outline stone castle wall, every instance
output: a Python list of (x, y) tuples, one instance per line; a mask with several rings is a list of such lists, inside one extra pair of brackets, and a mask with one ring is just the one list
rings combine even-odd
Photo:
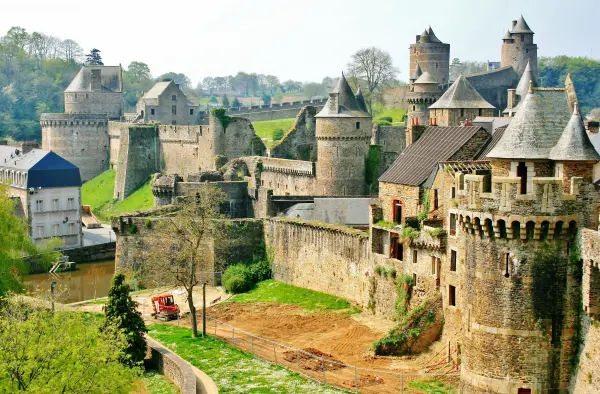
[(508, 101), (507, 90), (516, 87), (520, 78), (516, 71), (511, 67), (506, 67), (484, 73), (466, 76), (469, 82), (480, 94), (484, 99), (495, 107), (496, 107), (496, 114), (503, 111), (507, 107)]
[(382, 175), (393, 163), (406, 146), (405, 130), (405, 126), (386, 126), (374, 125), (371, 141), (371, 144), (380, 146), (380, 164), (378, 176)]
[(86, 182), (109, 168), (109, 158), (108, 154), (109, 138), (107, 133), (108, 119), (106, 115), (81, 114), (50, 114), (46, 113), (41, 115), (42, 137), (42, 149), (53, 151), (79, 168), (82, 181)]
[(123, 113), (123, 97), (121, 93), (89, 92), (85, 92), (81, 93), (64, 93), (65, 114), (96, 114), (103, 115), (111, 119), (119, 119)]
[(250, 107), (230, 108), (227, 109), (227, 116), (246, 118), (252, 122), (257, 121), (262, 121), (295, 118), (298, 114), (300, 109), (306, 106), (312, 106), (317, 108), (317, 112), (321, 110), (328, 99), (323, 99), (307, 100), (301, 101), (281, 103), (280, 104), (274, 103), (270, 105), (258, 105)]
[[(409, 106), (407, 99), (407, 94), (410, 88), (408, 84), (404, 86), (398, 86), (385, 89), (383, 97), (386, 108), (399, 108), (403, 109), (408, 110)], [(394, 122), (401, 121), (401, 119), (393, 119)]]
[(274, 145), (270, 150), (270, 157), (297, 160), (312, 161), (316, 161), (317, 148), (315, 132), (316, 126), (316, 121), (315, 116), (318, 111), (317, 107), (311, 106), (305, 106), (300, 110), (292, 127), (286, 131), (285, 137)]

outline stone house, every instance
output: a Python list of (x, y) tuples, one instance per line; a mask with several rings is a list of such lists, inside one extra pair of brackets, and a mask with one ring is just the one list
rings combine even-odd
[(158, 82), (147, 92), (141, 97), (136, 106), (136, 122), (141, 123), (157, 123), (175, 125), (195, 125), (200, 124), (201, 116), (198, 104), (188, 99), (175, 82), (169, 81)]

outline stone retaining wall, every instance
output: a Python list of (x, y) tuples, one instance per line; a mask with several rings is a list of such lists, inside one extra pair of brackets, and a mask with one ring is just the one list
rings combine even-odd
[(154, 368), (174, 383), (179, 389), (181, 394), (193, 394), (204, 392), (198, 390), (196, 378), (191, 365), (169, 350), (165, 348), (156, 341), (149, 337), (146, 338), (149, 350), (151, 353), (151, 358)]
[[(63, 250), (64, 255), (68, 256), (68, 260), (78, 263), (84, 263), (105, 260), (110, 260), (115, 258), (116, 242), (108, 242), (110, 243), (99, 244)], [(34, 262), (28, 262), (29, 269), (28, 273), (31, 274), (44, 273), (48, 272), (50, 266), (43, 266)]]

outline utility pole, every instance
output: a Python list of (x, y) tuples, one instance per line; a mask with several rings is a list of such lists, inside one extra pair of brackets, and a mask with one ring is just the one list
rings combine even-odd
[(203, 298), (202, 301), (203, 305), (202, 312), (202, 338), (206, 338), (207, 335), (206, 330), (206, 282), (203, 282), (202, 289), (202, 294)]

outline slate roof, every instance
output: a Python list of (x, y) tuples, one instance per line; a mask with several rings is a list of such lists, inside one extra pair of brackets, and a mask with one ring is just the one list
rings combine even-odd
[(158, 99), (159, 97), (173, 81), (166, 81), (162, 82), (158, 82), (147, 92), (142, 96), (142, 99), (146, 100), (153, 99)]
[(367, 106), (363, 95), (361, 89), (359, 85), (356, 95), (356, 98), (360, 107), (364, 112), (368, 112)]
[(54, 188), (57, 187), (76, 187), (81, 186), (81, 181), (79, 168), (61, 157), (52, 151), (37, 149), (33, 149), (25, 154), (22, 154), (19, 148), (8, 146), (0, 146), (0, 170), (6, 169), (27, 172), (27, 188), (32, 187)]
[(600, 133), (597, 133), (597, 134), (590, 136), (589, 137), (592, 144), (598, 153), (600, 153)]
[(439, 83), (431, 74), (426, 71), (413, 83), (416, 84), (439, 84)]
[(436, 36), (433, 31), (430, 25), (427, 31), (431, 42), (434, 43), (442, 43)]
[(511, 40), (513, 39), (511, 34), (509, 30), (508, 29), (505, 35), (504, 34), (503, 40)]
[(419, 186), (426, 181), (439, 162), (448, 160), (460, 150), (482, 127), (466, 127), (460, 126), (452, 127), (430, 126), (425, 129), (421, 137), (414, 143), (406, 147), (392, 165), (379, 179), (380, 182), (387, 182), (406, 185)]
[(415, 80), (417, 80), (422, 74), (422, 70), (420, 67), (418, 63), (417, 63), (416, 67), (410, 79)]
[(477, 159), (482, 160), (486, 159), (489, 152), (495, 147), (502, 137), (508, 125), (504, 125), (495, 129), (492, 135), (492, 137), (477, 156)]
[(549, 154), (549, 159), (557, 161), (596, 161), (600, 160), (600, 156), (589, 139), (579, 112), (577, 103), (575, 105), (574, 112), (569, 121), (556, 145), (552, 148)]
[(428, 108), (433, 109), (441, 109), (470, 108), (487, 108), (494, 109), (495, 107), (489, 103), (476, 91), (465, 77), (461, 75), (435, 103)]
[(109, 93), (120, 93), (122, 85), (121, 66), (90, 66), (84, 65), (69, 85), (65, 91), (66, 93), (75, 92), (91, 92), (91, 69), (101, 69), (101, 91)]
[(534, 34), (534, 33), (530, 28), (524, 19), (522, 15), (521, 15), (517, 22), (517, 23), (513, 28), (511, 32), (515, 34)]
[(525, 97), (528, 93), (530, 83), (533, 83), (533, 87), (538, 87), (538, 84), (533, 73), (529, 60), (526, 67), (523, 73), (517, 86), (515, 92), (518, 97), (518, 101), (516, 105), (511, 109), (505, 109), (503, 113), (507, 113), (511, 112), (516, 113), (520, 105)]
[(339, 109), (338, 113), (332, 112), (330, 110), (331, 95), (321, 111), (315, 117), (371, 117), (370, 114), (362, 109), (357, 99), (347, 81), (343, 73), (334, 89), (329, 94), (338, 94), (338, 103)]
[(557, 88), (532, 88), (531, 93), (527, 94), (522, 102), (518, 111), (504, 133), (502, 138), (487, 156), (493, 158), (518, 159), (547, 159), (550, 152), (563, 133), (565, 126), (569, 121), (571, 117), (565, 89)]

